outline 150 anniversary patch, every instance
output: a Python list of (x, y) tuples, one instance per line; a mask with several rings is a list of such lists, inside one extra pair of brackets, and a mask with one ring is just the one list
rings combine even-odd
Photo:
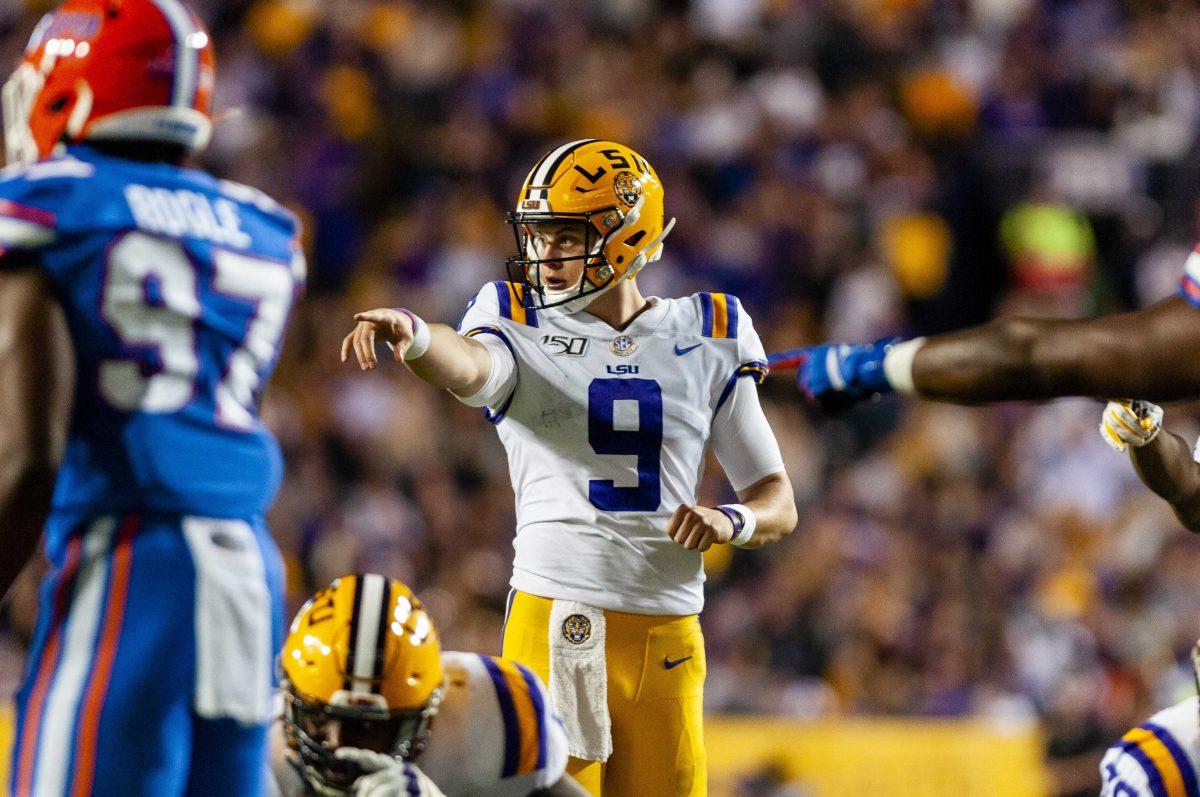
[(562, 335), (542, 335), (541, 344), (548, 349), (550, 354), (555, 355), (584, 356), (590, 339), (583, 337), (573, 337)]

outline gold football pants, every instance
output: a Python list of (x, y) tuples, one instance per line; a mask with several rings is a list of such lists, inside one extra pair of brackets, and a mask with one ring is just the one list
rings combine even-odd
[[(657, 616), (605, 611), (608, 706), (611, 717), (613, 752), (606, 763), (571, 758), (567, 770), (595, 797), (704, 797), (706, 793), (706, 758), (703, 735), (703, 690), (706, 668), (703, 640), (698, 616)], [(516, 591), (511, 602), (503, 639), (503, 656), (521, 662), (549, 683), (549, 626), (552, 600)]]

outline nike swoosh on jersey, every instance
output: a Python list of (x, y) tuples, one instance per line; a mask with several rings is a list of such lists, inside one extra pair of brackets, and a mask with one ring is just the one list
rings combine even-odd
[(663, 665), (665, 669), (670, 670), (689, 660), (694, 657), (689, 656), (673, 661), (664, 655)]
[(698, 348), (704, 344), (698, 343), (686, 348), (682, 348), (677, 344), (675, 344), (674, 351), (677, 356), (681, 356), (686, 354)]

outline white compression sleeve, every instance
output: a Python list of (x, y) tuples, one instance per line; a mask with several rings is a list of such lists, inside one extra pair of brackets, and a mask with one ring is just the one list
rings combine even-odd
[(503, 341), (491, 334), (481, 334), (472, 338), (485, 346), (491, 358), (491, 371), (483, 386), (475, 393), (469, 396), (461, 396), (452, 393), (459, 401), (468, 406), (476, 407), (493, 406), (507, 398), (516, 387), (518, 373), (513, 355)]
[(779, 446), (762, 409), (755, 382), (749, 377), (738, 379), (728, 400), (719, 410), (712, 429), (711, 445), (735, 492), (745, 489), (768, 475), (785, 470)]

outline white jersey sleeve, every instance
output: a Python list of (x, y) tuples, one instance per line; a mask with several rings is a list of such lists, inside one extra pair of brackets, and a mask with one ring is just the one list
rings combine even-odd
[(491, 357), (492, 369), (487, 381), (474, 395), (455, 397), (468, 406), (489, 408), (489, 414), (502, 414), (502, 408), (515, 390), (518, 376), (515, 352), (501, 322), (505, 299), (511, 315), (513, 302), (520, 303), (515, 287), (506, 282), (495, 282), (485, 285), (471, 301), (458, 327), (460, 335), (473, 338), (485, 346)]
[[(737, 333), (737, 361), (719, 398), (712, 427), (711, 446), (736, 493), (771, 474), (784, 471), (783, 459), (776, 439), (763, 412), (757, 393), (757, 385), (763, 381), (767, 372), (766, 354), (748, 313), (741, 310)], [(737, 302), (736, 298), (728, 297), (727, 302)]]
[(1200, 795), (1200, 698), (1192, 697), (1158, 713), (1142, 724), (1126, 733), (1119, 742), (1108, 749), (1100, 765), (1103, 782), (1101, 797), (1167, 797), (1171, 795)]
[(450, 797), (519, 797), (550, 786), (562, 779), (567, 763), (567, 739), (560, 720), (553, 714), (545, 687), (537, 676), (522, 665), (498, 657), (447, 651), (442, 655), (447, 688), (427, 745), (415, 763)]

